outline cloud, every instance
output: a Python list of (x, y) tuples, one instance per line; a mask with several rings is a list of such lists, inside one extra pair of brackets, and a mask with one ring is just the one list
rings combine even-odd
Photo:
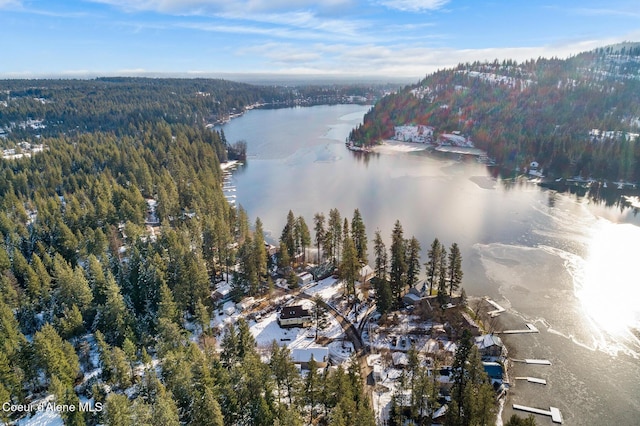
[(117, 7), (128, 12), (145, 11), (153, 11), (166, 14), (189, 15), (214, 15), (222, 13), (268, 13), (295, 10), (335, 10), (352, 5), (354, 0), (325, 0), (321, 2), (314, 0), (236, 0), (232, 1), (226, 0), (86, 0), (92, 2), (106, 4)]
[(637, 8), (637, 5), (635, 5), (633, 10), (628, 9), (626, 10), (622, 9), (584, 8), (575, 9), (575, 12), (580, 15), (589, 16), (612, 17), (626, 17), (635, 19), (640, 18), (640, 12)]
[(23, 5), (22, 4), (21, 0), (0, 0), (0, 9), (5, 9), (21, 7)]
[(447, 4), (451, 0), (379, 0), (379, 4), (383, 5), (389, 8), (409, 12), (420, 12), (440, 9)]

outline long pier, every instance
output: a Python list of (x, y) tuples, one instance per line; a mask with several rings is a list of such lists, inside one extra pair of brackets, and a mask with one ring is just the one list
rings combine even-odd
[(522, 334), (539, 333), (539, 330), (532, 324), (527, 322), (526, 327), (528, 328), (524, 329), (506, 330), (505, 330), (501, 332), (497, 332), (495, 333), (504, 334)]
[(538, 384), (546, 385), (547, 383), (545, 379), (538, 378), (532, 377), (515, 377), (515, 380), (525, 380), (528, 382)]
[(551, 361), (543, 359), (511, 359), (511, 361), (516, 362), (528, 364), (539, 365), (552, 365)]
[(550, 407), (550, 409), (546, 410), (515, 404), (513, 404), (513, 409), (527, 412), (537, 414), (549, 416), (551, 417), (553, 422), (561, 424), (563, 423), (562, 415), (559, 409), (555, 407)]

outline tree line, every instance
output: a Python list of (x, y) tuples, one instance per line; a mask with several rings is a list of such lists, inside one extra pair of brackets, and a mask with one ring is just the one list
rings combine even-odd
[[(514, 61), (461, 63), (455, 68), (437, 71), (416, 84), (381, 99), (365, 117), (363, 123), (351, 131), (349, 139), (360, 145), (374, 144), (393, 135), (393, 127), (409, 123), (434, 126), (441, 133), (460, 131), (507, 169), (526, 168), (531, 161), (537, 161), (547, 174), (556, 177), (584, 176), (611, 180), (640, 181), (640, 151), (638, 143), (629, 140), (630, 134), (640, 132), (637, 120), (640, 115), (640, 69), (637, 44), (631, 46), (585, 52), (563, 60), (540, 58), (519, 63)], [(590, 133), (592, 129), (612, 132), (609, 136), (594, 138)], [(478, 78), (479, 73), (512, 78), (499, 80)], [(426, 90), (425, 96), (416, 96), (413, 90)]]
[[(267, 260), (260, 218), (251, 226), (245, 209), (231, 206), (224, 200), (220, 162), (229, 153), (224, 134), (203, 127), (169, 123), (161, 119), (140, 124), (130, 136), (98, 131), (42, 139), (48, 149), (34, 157), (0, 162), (0, 391), (0, 400), (20, 403), (52, 393), (57, 403), (77, 405), (81, 397), (104, 404), (104, 411), (92, 413), (78, 411), (61, 413), (66, 424), (166, 424), (300, 424), (312, 418), (325, 424), (349, 424), (353, 418), (371, 418), (368, 402), (347, 372), (329, 374), (308, 385), (316, 399), (307, 400), (300, 375), (289, 386), (291, 393), (277, 388), (276, 373), (257, 353), (245, 323), (219, 332), (208, 326), (215, 307), (210, 295), (223, 278), (236, 275), (243, 295), (264, 291)], [(222, 341), (223, 353), (215, 351), (215, 339)], [(10, 421), (10, 412), (1, 412), (2, 421)], [(291, 363), (282, 368), (297, 372)], [(193, 335), (200, 336), (198, 343), (192, 342)]]

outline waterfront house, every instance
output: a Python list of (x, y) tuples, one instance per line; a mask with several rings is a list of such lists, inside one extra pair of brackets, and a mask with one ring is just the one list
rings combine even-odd
[(309, 311), (305, 309), (300, 305), (296, 305), (294, 306), (289, 306), (283, 307), (279, 315), (277, 320), (280, 327), (305, 327), (311, 324), (312, 320), (312, 317)]
[(487, 335), (482, 335), (475, 338), (475, 344), (478, 348), (480, 354), (483, 359), (498, 359), (506, 356), (506, 350), (501, 338), (493, 334), (485, 334)]

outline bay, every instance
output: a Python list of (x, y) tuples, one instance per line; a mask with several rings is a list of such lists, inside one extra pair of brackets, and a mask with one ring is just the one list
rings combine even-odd
[[(512, 415), (511, 403), (544, 408), (559, 407), (566, 424), (636, 424), (640, 414), (640, 339), (629, 330), (640, 328), (640, 281), (635, 264), (640, 247), (640, 220), (633, 210), (601, 205), (580, 197), (542, 189), (530, 183), (504, 181), (493, 178), (489, 168), (475, 162), (433, 156), (407, 147), (386, 147), (378, 153), (365, 155), (348, 151), (343, 143), (350, 130), (360, 123), (369, 106), (339, 105), (252, 111), (222, 126), (228, 141), (246, 140), (249, 160), (232, 175), (237, 203), (244, 207), (251, 218), (260, 217), (271, 241), (278, 240), (289, 210), (304, 218), (311, 228), (314, 214), (335, 208), (350, 219), (356, 207), (362, 213), (370, 240), (379, 228), (388, 246), (395, 221), (401, 221), (406, 239), (415, 236), (421, 244), (424, 262), (428, 246), (436, 236), (447, 246), (458, 242), (463, 256), (463, 286), (469, 295), (489, 296), (508, 309), (494, 328), (522, 328), (523, 323), (534, 323), (541, 333), (504, 336), (512, 358), (543, 358), (552, 361), (552, 366), (513, 365), (512, 375), (546, 378), (547, 386), (513, 381), (502, 418)], [(537, 416), (537, 425), (552, 424), (550, 418)]]

